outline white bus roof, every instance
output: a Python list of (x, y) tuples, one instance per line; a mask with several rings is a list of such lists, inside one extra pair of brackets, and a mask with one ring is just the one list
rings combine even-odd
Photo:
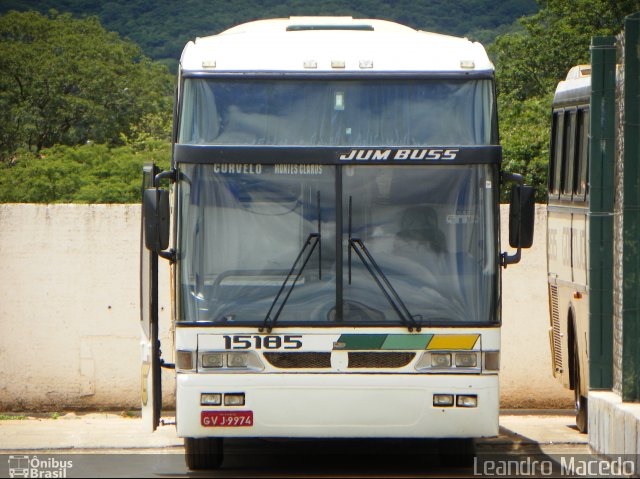
[(554, 105), (561, 106), (565, 104), (576, 103), (589, 103), (591, 80), (591, 65), (576, 65), (569, 70), (565, 80), (559, 82), (556, 89), (554, 97)]
[(439, 72), (462, 73), (493, 72), (494, 68), (481, 44), (461, 38), (419, 31), (393, 22), (373, 19), (354, 19), (350, 17), (292, 17), (288, 19), (260, 20), (240, 25), (213, 36), (199, 38), (187, 44), (182, 54), (181, 65), (184, 72), (299, 72)]

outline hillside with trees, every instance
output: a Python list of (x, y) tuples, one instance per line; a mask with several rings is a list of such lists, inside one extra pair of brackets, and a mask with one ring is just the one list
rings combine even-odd
[[(545, 201), (551, 101), (555, 87), (573, 64), (588, 63), (591, 35), (615, 35), (622, 29), (624, 16), (640, 10), (640, 0), (540, 0), (539, 10), (519, 20), (515, 29), (510, 22), (532, 3), (528, 0), (500, 2), (498, 7), (483, 0), (413, 2), (382, 0), (322, 1), (307, 5), (302, 0), (279, 3), (258, 0), (173, 2), (162, 0), (150, 4), (115, 0), (106, 3), (75, 0), (46, 0), (38, 3), (42, 10), (53, 6), (63, 13), (12, 12), (0, 15), (0, 202), (127, 202), (138, 201), (141, 165), (151, 159), (166, 166), (170, 156), (169, 132), (171, 124), (174, 77), (166, 66), (177, 57), (184, 42), (195, 35), (205, 35), (254, 18), (309, 14), (337, 14), (391, 19), (426, 30), (490, 38), (500, 33), (488, 49), (496, 66), (501, 139), (504, 150), (504, 166), (507, 171), (524, 173), (529, 183), (537, 187), (539, 201)], [(0, 9), (25, 9), (29, 2), (5, 0)]]
[(320, 15), (338, 15), (365, 18), (380, 18), (394, 21), (424, 30), (460, 36), (470, 34), (486, 42), (493, 39), (498, 32), (508, 29), (518, 18), (538, 11), (535, 0), (423, 0), (191, 0), (187, 2), (179, 2), (172, 0), (121, 0), (99, 1), (73, 0), (41, 0), (37, 2), (22, 0), (3, 0), (0, 4), (0, 13), (16, 10), (21, 11), (36, 9), (45, 15), (50, 9), (72, 13), (75, 17), (96, 16), (105, 28), (137, 43), (148, 57), (174, 67), (185, 43), (195, 37), (215, 34), (238, 24), (262, 18)]
[(170, 113), (173, 77), (164, 68), (145, 57), (137, 45), (105, 30), (95, 18), (75, 19), (68, 14), (45, 17), (35, 12), (19, 13), (13, 12), (0, 17), (0, 89), (2, 93), (0, 115), (0, 151), (5, 155), (21, 145), (34, 152), (59, 144), (73, 145), (90, 141), (111, 144), (118, 142), (121, 135), (130, 135), (135, 125), (147, 122), (145, 116)]
[(152, 61), (144, 56), (137, 45), (105, 30), (96, 18), (76, 19), (67, 14), (44, 16), (35, 12), (12, 12), (0, 17), (0, 202), (52, 202), (57, 201), (108, 202), (137, 201), (141, 167), (146, 158), (158, 151), (164, 152), (161, 162), (168, 165), (171, 116), (174, 79), (165, 66)]

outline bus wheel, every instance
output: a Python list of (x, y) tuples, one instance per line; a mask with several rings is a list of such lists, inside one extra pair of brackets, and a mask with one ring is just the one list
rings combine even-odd
[(211, 470), (220, 468), (223, 461), (223, 438), (184, 438), (185, 456), (185, 460), (187, 467), (191, 470)]
[(440, 439), (438, 442), (438, 450), (441, 464), (448, 467), (470, 467), (474, 465), (475, 451), (475, 444), (473, 438), (462, 438), (460, 439)]
[(574, 380), (573, 382), (574, 386), (574, 395), (576, 414), (576, 426), (580, 433), (588, 433), (588, 402), (587, 398), (581, 395), (581, 370), (577, 344), (574, 343), (573, 351), (574, 359), (574, 366), (573, 370)]

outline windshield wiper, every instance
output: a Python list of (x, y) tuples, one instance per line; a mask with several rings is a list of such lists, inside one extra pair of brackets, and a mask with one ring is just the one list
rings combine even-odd
[(416, 321), (387, 277), (364, 244), (362, 240), (352, 236), (352, 198), (349, 196), (349, 239), (349, 251), (348, 264), (349, 284), (351, 284), (351, 248), (356, 253), (396, 313), (403, 324), (408, 327), (409, 333), (415, 329), (417, 332), (421, 332), (421, 325)]
[(403, 324), (408, 327), (411, 333), (414, 329), (418, 332), (421, 332), (421, 327), (410, 312), (389, 280), (362, 241), (358, 238), (353, 237), (349, 240), (350, 246), (356, 253), (390, 304), (393, 308)]
[[(267, 333), (271, 333), (286, 303), (303, 271), (317, 246), (319, 247), (319, 268), (318, 270), (319, 280), (322, 276), (321, 226), (320, 193), (318, 190), (317, 195), (317, 223), (318, 232), (309, 234), (305, 242), (281, 286), (271, 305), (259, 330), (262, 333), (266, 327)], [(290, 286), (275, 315), (271, 319), (271, 314), (295, 269), (298, 263), (311, 243), (313, 243), (298, 272)]]
[[(320, 233), (310, 233), (287, 275), (282, 284), (269, 309), (262, 325), (259, 329), (261, 333), (266, 327), (267, 333), (270, 333), (275, 325), (285, 305), (303, 271), (320, 240)], [(310, 244), (312, 245), (310, 250), (304, 259), (303, 263), (290, 286), (275, 315), (271, 319), (271, 314), (295, 269)]]

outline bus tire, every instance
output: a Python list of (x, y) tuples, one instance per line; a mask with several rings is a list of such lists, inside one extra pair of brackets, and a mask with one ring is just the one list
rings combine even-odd
[(473, 438), (461, 438), (451, 439), (447, 438), (438, 440), (438, 450), (441, 464), (447, 467), (469, 467), (473, 466), (476, 453), (475, 448), (475, 443)]
[(574, 365), (573, 370), (574, 379), (573, 383), (574, 385), (574, 397), (576, 413), (576, 426), (580, 433), (588, 433), (588, 402), (587, 398), (581, 395), (581, 370), (578, 349), (577, 343), (574, 341), (573, 353), (574, 357), (573, 361)]
[(221, 467), (223, 460), (223, 438), (184, 438), (185, 456), (185, 462), (189, 470), (215, 470)]

